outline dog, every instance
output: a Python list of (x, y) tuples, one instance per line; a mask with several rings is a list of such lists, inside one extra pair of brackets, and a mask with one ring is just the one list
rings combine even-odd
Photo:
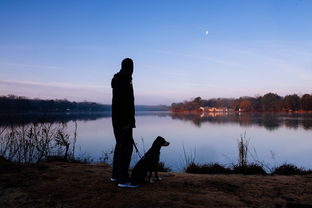
[(145, 179), (149, 171), (148, 182), (152, 183), (154, 182), (151, 178), (153, 171), (155, 174), (156, 180), (161, 180), (161, 179), (158, 175), (157, 169), (159, 161), (160, 155), (160, 150), (162, 146), (168, 146), (170, 143), (166, 141), (163, 137), (159, 136), (158, 136), (153, 143), (151, 147), (137, 163), (134, 167), (132, 171), (131, 178), (131, 182), (132, 184), (136, 184), (145, 183)]

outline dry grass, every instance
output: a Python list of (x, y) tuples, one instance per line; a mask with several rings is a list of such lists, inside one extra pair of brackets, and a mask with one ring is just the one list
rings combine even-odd
[(86, 164), (59, 162), (49, 162), (32, 165), (25, 165), (10, 163), (2, 160), (0, 167), (0, 207), (107, 207), (138, 208), (149, 207), (149, 208), (158, 207), (184, 208), (201, 207), (276, 207), (277, 204), (283, 207), (291, 203), (308, 204), (312, 205), (312, 175), (298, 176), (293, 176), (215, 175), (209, 175), (178, 173), (159, 173), (164, 180), (154, 184), (148, 184), (142, 187), (135, 189), (123, 189), (119, 188), (113, 183), (109, 181), (111, 174), (111, 167), (104, 164)]

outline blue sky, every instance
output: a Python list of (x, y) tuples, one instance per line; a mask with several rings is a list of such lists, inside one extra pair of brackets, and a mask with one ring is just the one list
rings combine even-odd
[(0, 94), (5, 95), (10, 94), (23, 95), (29, 97), (65, 99), (79, 101), (86, 100), (107, 103), (111, 103), (111, 93), (110, 82), (112, 77), (120, 68), (120, 61), (127, 56), (135, 61), (135, 69), (133, 79), (137, 104), (170, 104), (199, 96), (203, 98), (253, 96), (273, 92), (281, 95), (311, 93), (312, 73), (312, 1), (306, 0), (238, 1), (230, 0), (208, 1), (140, 0), (119, 1), (44, 0), (32, 1), (0, 0)]

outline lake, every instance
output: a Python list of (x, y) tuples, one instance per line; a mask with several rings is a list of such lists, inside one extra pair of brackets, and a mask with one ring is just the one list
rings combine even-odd
[[(249, 142), (248, 162), (260, 161), (267, 167), (273, 167), (285, 163), (292, 163), (299, 167), (312, 168), (312, 114), (274, 113), (242, 113), (220, 114), (172, 114), (168, 112), (137, 112), (136, 119), (136, 124), (137, 128), (134, 129), (134, 139), (141, 153), (148, 150), (154, 140), (158, 135), (163, 137), (170, 142), (170, 146), (161, 148), (161, 160), (174, 171), (182, 171), (185, 164), (186, 159), (201, 163), (208, 163), (217, 162), (227, 166), (238, 162), (238, 140), (243, 134)], [(45, 117), (46, 121), (52, 122), (63, 122), (67, 124), (68, 131), (71, 136), (74, 132), (75, 122), (77, 125), (77, 137), (75, 155), (79, 157), (87, 157), (95, 162), (99, 161), (104, 153), (108, 153), (114, 148), (115, 142), (112, 127), (110, 113), (87, 113), (83, 114), (53, 114)], [(28, 123), (34, 120), (35, 115), (21, 115), (10, 120), (15, 122), (15, 125), (20, 125), (21, 122)], [(7, 125), (10, 119), (1, 115), (0, 120), (0, 125)], [(132, 167), (139, 158), (134, 150), (131, 165)], [(108, 162), (112, 159), (108, 157)]]

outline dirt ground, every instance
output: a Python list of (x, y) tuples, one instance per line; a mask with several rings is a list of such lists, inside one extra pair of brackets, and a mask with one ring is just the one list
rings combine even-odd
[(111, 174), (111, 167), (104, 164), (88, 164), (57, 162), (49, 162), (33, 165), (24, 165), (5, 162), (0, 163), (0, 207), (61, 207), (65, 208), (70, 207), (98, 207), (147, 208), (166, 207), (170, 208), (219, 207), (312, 207), (312, 175), (300, 176), (257, 176), (235, 175), (208, 175), (177, 173), (160, 173), (163, 180), (154, 184), (147, 184), (139, 188), (120, 188), (114, 183), (109, 181)]

